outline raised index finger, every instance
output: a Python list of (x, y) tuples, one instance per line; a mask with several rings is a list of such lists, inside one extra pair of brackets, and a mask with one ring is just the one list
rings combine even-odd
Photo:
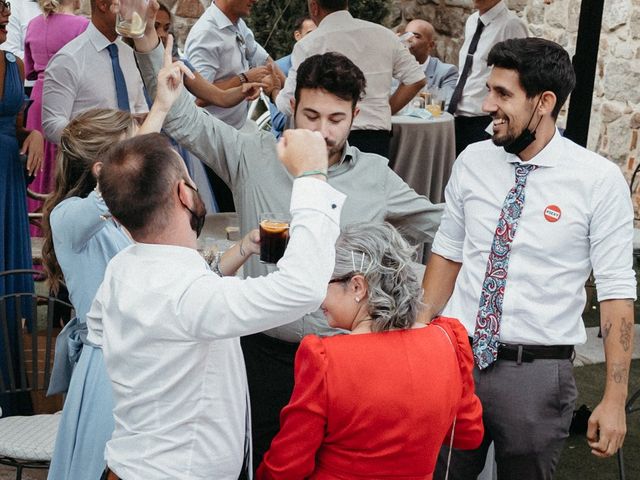
[(173, 61), (172, 57), (173, 37), (172, 33), (167, 36), (167, 42), (165, 47), (163, 67), (167, 67), (172, 65)]

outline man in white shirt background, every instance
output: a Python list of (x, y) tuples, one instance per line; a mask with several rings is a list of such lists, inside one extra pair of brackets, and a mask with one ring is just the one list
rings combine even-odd
[[(391, 116), (404, 107), (419, 91), (425, 84), (424, 73), (415, 59), (399, 41), (393, 32), (380, 25), (354, 18), (348, 13), (348, 0), (309, 0), (309, 13), (318, 26), (316, 30), (295, 44), (292, 55), (292, 65), (282, 91), (273, 90), (272, 95), (279, 111), (292, 116), (291, 100), (294, 96), (298, 66), (307, 58), (313, 55), (334, 51), (345, 56), (361, 69), (366, 79), (367, 86), (364, 98), (359, 102), (360, 114), (355, 119), (349, 139), (349, 143), (363, 151), (377, 154), (388, 158), (391, 126)], [(390, 97), (393, 77), (399, 81), (399, 86)]]
[(11, 0), (11, 15), (9, 19), (9, 23), (7, 29), (7, 38), (5, 42), (0, 45), (0, 49), (10, 52), (24, 60), (25, 37), (28, 24), (31, 20), (42, 13), (37, 1), (33, 0)]
[[(577, 394), (572, 369), (573, 345), (587, 341), (581, 316), (585, 301), (584, 284), (593, 268), (600, 306), (607, 375), (604, 396), (590, 418), (587, 439), (593, 454), (600, 457), (612, 456), (622, 444), (626, 432), (625, 403), (633, 342), (634, 304), (636, 284), (632, 263), (633, 211), (625, 179), (616, 165), (560, 136), (555, 124), (558, 113), (575, 84), (575, 75), (568, 53), (555, 43), (541, 39), (510, 39), (494, 46), (487, 59), (492, 67), (483, 108), (493, 119), (493, 140), (471, 144), (457, 160), (445, 192), (446, 206), (423, 282), (427, 320), (442, 311), (444, 315), (458, 318), (466, 326), (474, 352), (476, 391), (482, 402), (485, 438), (479, 450), (467, 452), (453, 450), (449, 479), (475, 479), (484, 466), (487, 449), (493, 440), (499, 477), (538, 480), (552, 479), (569, 428)], [(446, 451), (442, 451), (434, 479), (443, 479), (446, 468)]]
[(407, 42), (410, 51), (424, 70), (427, 82), (426, 89), (432, 89), (436, 88), (440, 90), (440, 95), (445, 99), (445, 107), (449, 106), (448, 105), (456, 85), (459, 76), (457, 67), (443, 62), (432, 54), (435, 47), (436, 33), (434, 27), (427, 21), (420, 19), (413, 19), (405, 26), (405, 32), (410, 32), (414, 35)]
[[(203, 77), (221, 89), (236, 87), (247, 82), (260, 82), (272, 71), (267, 67), (272, 61), (265, 49), (256, 41), (252, 32), (242, 18), (250, 15), (254, 0), (215, 0), (190, 30), (185, 43), (185, 54), (192, 65)], [(242, 102), (228, 109), (211, 105), (205, 108), (213, 115), (238, 129), (243, 127), (247, 119), (248, 103)], [(284, 76), (280, 73), (282, 81)]]
[(492, 119), (482, 109), (482, 103), (486, 94), (486, 83), (490, 70), (486, 62), (488, 53), (497, 42), (512, 38), (523, 38), (528, 36), (527, 26), (513, 12), (509, 11), (503, 0), (474, 0), (473, 4), (477, 11), (470, 15), (465, 23), (464, 42), (459, 53), (459, 68), (460, 76), (448, 108), (449, 113), (455, 114), (456, 155), (460, 154), (469, 144), (491, 138), (486, 131)]
[[(284, 324), (318, 308), (325, 295), (335, 259), (334, 245), (339, 233), (340, 215), (345, 196), (326, 184), (327, 152), (321, 135), (307, 131), (288, 131), (278, 149), (280, 159), (294, 179), (290, 205), (291, 219), (290, 238), (284, 257), (278, 262), (278, 271), (263, 277), (244, 280), (234, 276), (222, 278), (212, 271), (196, 249), (196, 239), (206, 211), (180, 157), (161, 134), (145, 135), (116, 144), (105, 156), (99, 179), (102, 196), (113, 215), (127, 228), (136, 243), (112, 258), (88, 316), (89, 340), (103, 347), (105, 364), (113, 386), (115, 430), (105, 450), (108, 468), (103, 478), (159, 480), (169, 478), (235, 480), (250, 468), (250, 430), (248, 389), (239, 336)], [(178, 69), (167, 52), (165, 67), (177, 79)]]
[(78, 114), (92, 108), (108, 108), (126, 110), (136, 113), (146, 113), (148, 108), (144, 93), (142, 81), (134, 59), (133, 50), (120, 39), (115, 31), (116, 15), (110, 9), (112, 0), (91, 0), (91, 22), (84, 32), (66, 45), (52, 57), (45, 71), (43, 90), (43, 101), (42, 124), (45, 135), (49, 141), (58, 143), (63, 129)]

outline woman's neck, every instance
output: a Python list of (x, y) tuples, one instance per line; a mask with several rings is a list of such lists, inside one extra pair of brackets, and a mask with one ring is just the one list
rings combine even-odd
[(373, 320), (370, 318), (366, 318), (359, 321), (356, 320), (354, 323), (354, 327), (351, 330), (351, 334), (356, 334), (373, 333), (371, 328), (373, 324)]

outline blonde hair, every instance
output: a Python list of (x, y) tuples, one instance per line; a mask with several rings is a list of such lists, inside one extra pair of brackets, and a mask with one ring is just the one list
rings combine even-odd
[(56, 0), (38, 0), (39, 5), (45, 17), (53, 13), (57, 13), (60, 9), (61, 5), (60, 1)]
[(51, 211), (62, 201), (71, 197), (85, 197), (96, 187), (96, 181), (92, 171), (93, 165), (100, 159), (103, 152), (121, 139), (133, 136), (137, 122), (129, 112), (107, 109), (92, 109), (77, 116), (63, 130), (57, 153), (54, 190), (43, 206), (43, 226), (44, 240), (42, 252), (44, 270), (52, 291), (57, 292), (61, 281), (63, 281), (63, 274), (54, 251), (50, 218)]
[(53, 13), (59, 13), (64, 5), (68, 4), (73, 2), (75, 0), (38, 0), (38, 3), (45, 17), (47, 17)]

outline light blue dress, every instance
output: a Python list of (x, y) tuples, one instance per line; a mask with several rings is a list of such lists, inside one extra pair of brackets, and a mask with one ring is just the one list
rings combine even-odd
[[(105, 467), (104, 452), (106, 442), (110, 439), (114, 426), (112, 389), (104, 364), (101, 349), (85, 344), (73, 372), (63, 410), (48, 478), (52, 480), (75, 480), (98, 479)], [(70, 297), (80, 323), (85, 323), (87, 314), (98, 288), (102, 281), (107, 264), (113, 256), (132, 242), (123, 230), (111, 219), (105, 202), (93, 191), (86, 198), (72, 197), (61, 202), (52, 212), (50, 218), (55, 252), (63, 273)]]

